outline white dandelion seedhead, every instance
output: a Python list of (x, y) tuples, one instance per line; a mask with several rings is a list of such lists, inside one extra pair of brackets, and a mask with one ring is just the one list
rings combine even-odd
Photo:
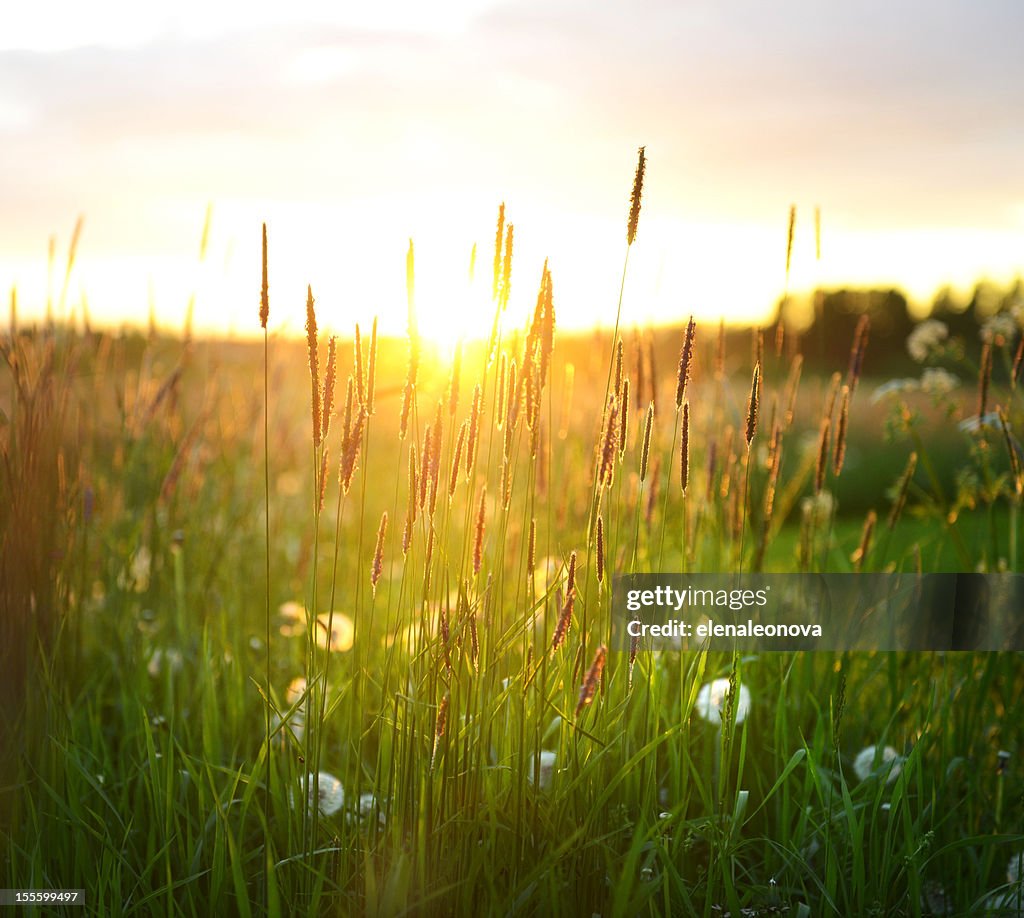
[[(344, 804), (344, 791), (340, 780), (329, 773), (321, 771), (317, 776), (312, 773), (308, 774), (309, 811), (313, 812), (314, 799), (318, 797), (320, 814), (324, 816), (331, 816), (338, 812)], [(299, 794), (293, 792), (292, 797), (293, 806), (297, 805), (296, 801), (301, 794), (302, 788), (302, 779), (300, 779)]]
[[(702, 719), (712, 724), (721, 724), (730, 690), (729, 678), (720, 678), (703, 685), (698, 694), (694, 709)], [(738, 694), (736, 704), (735, 723), (740, 723), (745, 719), (749, 711), (751, 703), (751, 696), (747, 687), (741, 684), (738, 688)]]
[(347, 652), (352, 648), (354, 640), (354, 626), (352, 621), (346, 614), (336, 611), (332, 613), (324, 613), (318, 616), (315, 624), (316, 640), (318, 647), (334, 652)]
[[(854, 759), (853, 768), (859, 780), (864, 781), (874, 775), (885, 778), (886, 784), (894, 782), (902, 767), (902, 759), (892, 747), (886, 746), (880, 750), (878, 746), (872, 745), (861, 750)], [(876, 768), (876, 758), (879, 763)]]
[[(539, 780), (537, 785), (540, 790), (549, 790), (551, 786), (555, 767), (556, 757), (556, 752), (544, 750), (539, 753)], [(532, 784), (534, 783), (535, 773), (534, 763), (531, 759), (527, 764), (526, 772), (528, 781)]]

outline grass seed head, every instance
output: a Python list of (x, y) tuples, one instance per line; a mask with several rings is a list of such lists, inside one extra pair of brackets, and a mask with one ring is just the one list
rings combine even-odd
[(756, 432), (758, 420), (760, 399), (760, 379), (761, 365), (759, 361), (755, 366), (753, 371), (750, 394), (748, 400), (745, 434), (745, 438), (748, 451)]
[(638, 224), (646, 165), (645, 147), (641, 146), (638, 151), (638, 160), (632, 189), (627, 227), (627, 243), (630, 247), (635, 240)]

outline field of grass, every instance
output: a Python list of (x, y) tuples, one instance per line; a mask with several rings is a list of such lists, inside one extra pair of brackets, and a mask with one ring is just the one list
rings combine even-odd
[(317, 335), (312, 302), (308, 341), (220, 342), (12, 327), (3, 340), (0, 497), (1, 887), (85, 889), (88, 913), (107, 915), (931, 915), (1020, 913), (1024, 815), (1020, 769), (1024, 657), (1007, 653), (625, 653), (610, 645), (612, 578), (620, 573), (670, 571), (1019, 571), (1020, 471), (1014, 431), (1022, 422), (1011, 333), (964, 345), (976, 363), (960, 370), (960, 385), (876, 393), (883, 381), (860, 376), (858, 355), (832, 378), (801, 368), (798, 344), (767, 329), (737, 348), (715, 328), (626, 331), (619, 353), (611, 335), (564, 338), (556, 330), (557, 282), (544, 273), (533, 318), (501, 312), (502, 269), (496, 254), (496, 335), (441, 362), (421, 340)]

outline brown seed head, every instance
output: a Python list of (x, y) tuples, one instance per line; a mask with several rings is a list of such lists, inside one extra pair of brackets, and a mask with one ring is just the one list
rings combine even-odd
[(748, 451), (756, 432), (758, 419), (760, 398), (760, 362), (754, 366), (750, 394), (748, 400), (745, 435), (746, 444)]
[(383, 567), (383, 559), (384, 541), (386, 533), (388, 521), (388, 515), (386, 510), (382, 515), (378, 530), (376, 544), (371, 571), (371, 584), (374, 595), (376, 587), (382, 575)]
[(638, 161), (632, 189), (627, 228), (627, 243), (630, 247), (635, 239), (638, 223), (646, 164), (645, 147), (641, 146), (638, 152)]
[(307, 289), (306, 320), (307, 344), (312, 393), (311, 399), (314, 448), (319, 448), (322, 428), (317, 340), (317, 324), (314, 301), (310, 285)]
[(606, 645), (600, 645), (597, 650), (590, 667), (581, 686), (578, 703), (575, 710), (575, 715), (578, 719), (584, 709), (592, 702), (601, 678), (607, 655), (607, 649)]
[(482, 556), (485, 524), (486, 502), (486, 485), (484, 485), (481, 490), (476, 519), (473, 554), (473, 566), (475, 575), (479, 574), (482, 564)]
[(324, 383), (322, 419), (321, 442), (327, 442), (333, 410), (333, 405), (336, 380), (336, 336), (332, 335), (329, 340), (327, 364)]
[(844, 386), (842, 391), (833, 452), (833, 473), (837, 478), (840, 474), (843, 466), (845, 456), (850, 396), (850, 390), (848, 386)]
[(640, 472), (640, 481), (645, 482), (648, 467), (651, 437), (652, 433), (654, 413), (654, 407), (653, 402), (649, 404), (645, 424), (641, 451)]
[(695, 333), (695, 323), (692, 315), (688, 323), (681, 350), (677, 376), (676, 402), (677, 410), (681, 408), (685, 397), (687, 385), (691, 374), (691, 363), (693, 355), (693, 348)]

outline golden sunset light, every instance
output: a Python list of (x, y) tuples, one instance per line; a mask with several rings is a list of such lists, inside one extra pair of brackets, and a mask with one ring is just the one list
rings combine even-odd
[(425, 2), (39, 0), (0, 8), (0, 331), (0, 902), (26, 914), (281, 918), (723, 918), (740, 915), (839, 918), (1024, 914), (1024, 719), (1024, 126), (1024, 7), (1019, 0), (637, 0), (445, 0)]

